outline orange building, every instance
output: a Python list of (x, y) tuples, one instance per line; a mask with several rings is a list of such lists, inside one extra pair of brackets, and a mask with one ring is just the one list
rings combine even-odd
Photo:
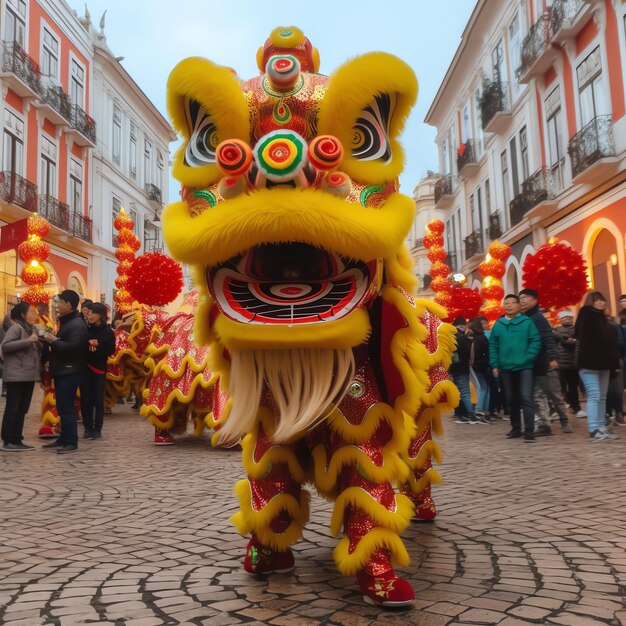
[(475, 270), (491, 240), (497, 238), (513, 248), (504, 283), (505, 291), (517, 291), (521, 285), (521, 268), (526, 256), (552, 237), (568, 242), (588, 259), (590, 283), (609, 297), (614, 307), (619, 293), (626, 293), (626, 89), (626, 0), (479, 0), (463, 33), (462, 40), (424, 121), (436, 127), (441, 174), (435, 190), (435, 208), (445, 211), (447, 246), (472, 287), (480, 282)]

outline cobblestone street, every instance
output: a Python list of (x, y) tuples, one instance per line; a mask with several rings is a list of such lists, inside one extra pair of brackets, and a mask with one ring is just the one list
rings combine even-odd
[[(296, 572), (259, 580), (244, 573), (241, 565), (247, 540), (237, 534), (228, 519), (237, 509), (231, 486), (241, 475), (239, 452), (210, 448), (208, 438), (185, 437), (167, 449), (152, 446), (150, 426), (127, 406), (117, 406), (107, 419), (102, 441), (81, 441), (79, 454), (60, 456), (50, 451), (0, 455), (0, 625), (62, 625), (92, 623), (130, 626), (264, 624), (280, 626), (412, 624), (439, 626), (459, 624), (551, 624), (582, 626), (626, 624), (626, 510), (625, 489), (626, 427), (618, 441), (590, 443), (584, 419), (573, 419), (574, 434), (556, 433), (531, 445), (503, 438), (508, 424), (458, 425), (446, 418), (447, 431), (441, 442), (445, 458), (441, 470), (445, 483), (434, 490), (440, 514), (435, 524), (412, 525), (404, 536), (413, 563), (401, 573), (411, 581), (418, 599), (409, 611), (383, 611), (363, 603), (354, 580), (339, 576), (331, 559), (336, 540), (328, 535), (331, 505), (314, 497), (310, 522), (295, 550)], [(37, 443), (38, 416), (32, 411), (26, 430), (26, 443)]]

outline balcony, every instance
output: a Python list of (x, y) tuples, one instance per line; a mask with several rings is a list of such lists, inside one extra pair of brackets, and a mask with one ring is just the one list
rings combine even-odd
[(539, 76), (544, 74), (554, 61), (554, 54), (552, 51), (550, 14), (546, 11), (531, 28), (529, 32), (523, 41), (521, 51), (521, 65), (516, 71), (517, 76), (520, 83), (528, 83), (533, 76)]
[(470, 261), (474, 256), (482, 256), (484, 252), (484, 246), (482, 238), (482, 234), (480, 229), (477, 229), (469, 234), (464, 240), (466, 261)]
[(591, 16), (592, 10), (591, 3), (584, 0), (554, 0), (550, 13), (552, 40), (557, 43), (562, 44), (569, 40), (574, 39), (586, 24)]
[(414, 246), (412, 246), (416, 249), (424, 249), (423, 238), (416, 238), (414, 241)]
[(159, 208), (163, 207), (162, 206), (162, 193), (160, 188), (155, 185), (151, 183), (146, 183), (145, 188), (145, 192), (148, 200)]
[(569, 142), (568, 151), (571, 161), (573, 183), (578, 184), (588, 182), (608, 174), (612, 174), (617, 167), (619, 159), (615, 158), (615, 147), (611, 114), (596, 117), (582, 128)]
[(2, 70), (0, 77), (18, 96), (23, 97), (38, 98), (41, 93), (40, 72), (38, 64), (29, 56), (17, 42), (4, 43), (2, 47)]
[(452, 176), (448, 174), (441, 177), (435, 184), (434, 192), (435, 206), (438, 209), (443, 209), (448, 208), (452, 203), (453, 194), (452, 181)]
[(92, 242), (92, 219), (73, 210), (71, 221), (71, 234), (76, 237), (88, 242)]
[(58, 199), (46, 194), (41, 196), (40, 195), (39, 210), (39, 214), (46, 219), (52, 224), (66, 231), (70, 231), (69, 220), (70, 213), (68, 205), (59, 201)]
[(500, 215), (500, 211), (496, 211), (495, 213), (489, 215), (489, 224), (487, 232), (490, 242), (498, 239), (502, 236), (503, 232), (502, 228)]
[(550, 212), (554, 207), (556, 203), (550, 201), (554, 198), (549, 172), (544, 168), (540, 168), (523, 182), (521, 191), (510, 203), (510, 207), (511, 226), (515, 226), (525, 217), (536, 216), (543, 212)]
[(0, 175), (0, 199), (5, 202), (19, 206), (31, 212), (37, 212), (38, 208), (37, 197), (37, 186), (31, 182), (14, 172), (2, 172)]
[(465, 143), (461, 144), (458, 151), (457, 166), (457, 171), (459, 175), (462, 175), (466, 178), (471, 178), (479, 171), (480, 167), (478, 161), (476, 146), (476, 140), (468, 139)]
[(498, 134), (503, 133), (508, 127), (512, 118), (512, 113), (510, 109), (509, 91), (509, 87), (508, 83), (497, 81), (485, 81), (483, 84), (483, 90), (479, 100), (479, 104), (482, 128), (486, 132)]
[(53, 124), (58, 125), (68, 126), (70, 123), (72, 108), (70, 97), (63, 89), (60, 85), (55, 84), (50, 78), (44, 76), (42, 79), (42, 91), (40, 100), (33, 103), (35, 107), (41, 110), (44, 114)]
[(72, 103), (70, 110), (70, 127), (69, 131), (73, 135), (75, 143), (84, 147), (95, 147), (96, 143), (96, 121), (91, 117), (78, 105)]

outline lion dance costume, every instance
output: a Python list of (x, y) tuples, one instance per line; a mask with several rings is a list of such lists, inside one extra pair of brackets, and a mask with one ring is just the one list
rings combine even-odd
[(397, 180), (403, 166), (403, 151), (397, 139), (417, 95), (417, 82), (408, 65), (386, 53), (370, 53), (349, 61), (329, 77), (318, 74), (319, 55), (299, 28), (276, 28), (256, 56), (261, 75), (241, 83), (232, 70), (200, 58), (185, 59), (172, 71), (168, 83), (168, 111), (184, 141), (174, 160), (173, 174), (183, 185), (181, 201), (166, 207), (163, 232), (173, 257), (192, 266), (199, 291), (194, 340), (209, 347), (210, 369), (219, 375), (220, 391), (214, 392), (212, 418), (221, 442), (242, 439), (243, 462), (248, 478), (235, 486), (242, 509), (232, 519), (241, 533), (251, 535), (243, 564), (248, 573), (290, 572), (294, 563), (290, 547), (298, 540), (309, 515), (309, 497), (301, 485), (311, 482), (322, 496), (335, 501), (330, 532), (343, 535), (333, 554), (343, 575), (355, 575), (366, 600), (387, 607), (412, 603), (414, 595), (408, 582), (394, 574), (393, 565), (406, 566), (410, 558), (399, 536), (414, 515), (432, 519), (435, 513), (428, 488), (439, 477), (430, 462), (440, 454), (430, 434), (440, 428), (439, 411), (459, 399), (445, 372), (454, 346), (453, 329), (439, 320), (445, 312), (432, 302), (412, 300), (414, 279), (403, 241), (413, 219), (413, 200), (399, 193)]

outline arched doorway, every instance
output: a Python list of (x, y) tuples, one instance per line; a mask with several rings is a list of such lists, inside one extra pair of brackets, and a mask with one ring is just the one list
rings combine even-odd
[(596, 237), (591, 252), (591, 272), (593, 289), (602, 292), (608, 300), (611, 311), (615, 312), (616, 302), (620, 294), (620, 281), (618, 261), (618, 251), (617, 242), (613, 234), (606, 229), (602, 228)]
[(503, 287), (506, 294), (517, 294), (520, 290), (519, 286), (519, 282), (517, 269), (515, 265), (511, 263), (508, 268), (505, 275), (503, 283)]

